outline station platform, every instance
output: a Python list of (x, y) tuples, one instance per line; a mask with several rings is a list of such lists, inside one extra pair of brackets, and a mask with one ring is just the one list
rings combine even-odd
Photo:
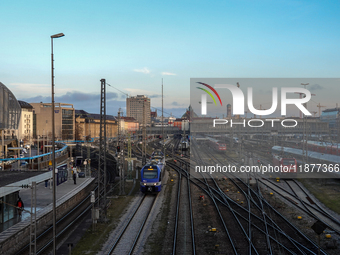
[[(77, 178), (75, 185), (73, 179), (69, 179), (65, 182), (61, 184), (56, 187), (56, 191), (57, 207), (67, 195), (71, 195), (80, 191), (82, 187), (85, 187), (90, 184), (93, 180), (93, 178), (85, 177), (87, 178)], [(44, 181), (43, 183), (37, 184), (36, 199), (37, 208), (36, 209), (37, 216), (43, 211), (52, 211), (53, 191), (52, 187), (48, 184), (47, 188)], [(21, 217), (17, 216), (10, 220), (0, 224), (0, 238), (4, 231), (21, 222), (30, 221), (30, 213), (23, 211)], [(24, 188), (19, 191), (19, 195), (23, 201), (25, 210), (31, 211), (31, 188), (24, 189)]]

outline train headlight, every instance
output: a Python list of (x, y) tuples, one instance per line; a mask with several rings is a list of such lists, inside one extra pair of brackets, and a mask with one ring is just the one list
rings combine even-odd
[(156, 184), (158, 183), (154, 183), (154, 186), (158, 185)]
[(144, 186), (146, 186), (146, 183), (144, 183)]

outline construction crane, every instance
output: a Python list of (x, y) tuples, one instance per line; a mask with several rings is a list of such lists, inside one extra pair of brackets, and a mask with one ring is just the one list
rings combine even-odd
[(320, 105), (320, 102), (317, 106), (319, 109), (319, 118), (321, 115), (321, 108), (323, 107), (327, 107), (325, 106)]

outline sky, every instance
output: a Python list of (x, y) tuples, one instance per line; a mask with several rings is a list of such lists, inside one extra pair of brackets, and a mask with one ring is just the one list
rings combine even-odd
[[(0, 24), (1, 28), (0, 43), (0, 81), (12, 91), (18, 100), (29, 102), (51, 102), (51, 34), (64, 33), (65, 37), (54, 39), (55, 101), (74, 104), (74, 109), (82, 109), (91, 113), (100, 113), (100, 80), (104, 78), (112, 86), (107, 86), (107, 114), (116, 115), (120, 107), (125, 113), (126, 95), (133, 96), (143, 94), (151, 97), (151, 106), (161, 110), (161, 87), (163, 78), (165, 116), (171, 113), (179, 118), (190, 104), (190, 78), (305, 78), (307, 83), (309, 78), (338, 78), (340, 67), (340, 1), (250, 0), (216, 1), (185, 0), (161, 1), (63, 0), (56, 1), (34, 0), (29, 1), (5, 0), (0, 2)], [(329, 108), (335, 107), (338, 98), (328, 98), (326, 85), (320, 84), (311, 92), (317, 94), (313, 98), (312, 110), (318, 110), (315, 106), (319, 102)], [(254, 94), (261, 99), (261, 93)]]

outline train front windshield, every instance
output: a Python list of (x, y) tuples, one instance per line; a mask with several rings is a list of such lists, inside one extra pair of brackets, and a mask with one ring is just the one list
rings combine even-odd
[(295, 160), (293, 159), (283, 159), (283, 165), (295, 165)]
[(143, 175), (143, 179), (154, 179), (158, 178), (158, 170), (157, 166), (154, 166), (150, 165), (152, 166), (147, 166), (144, 168)]
[(156, 171), (154, 170), (145, 170), (143, 174), (143, 179), (157, 179), (158, 177), (157, 169)]
[(164, 156), (162, 152), (158, 151), (154, 152), (152, 155), (152, 157), (157, 158), (162, 158)]

